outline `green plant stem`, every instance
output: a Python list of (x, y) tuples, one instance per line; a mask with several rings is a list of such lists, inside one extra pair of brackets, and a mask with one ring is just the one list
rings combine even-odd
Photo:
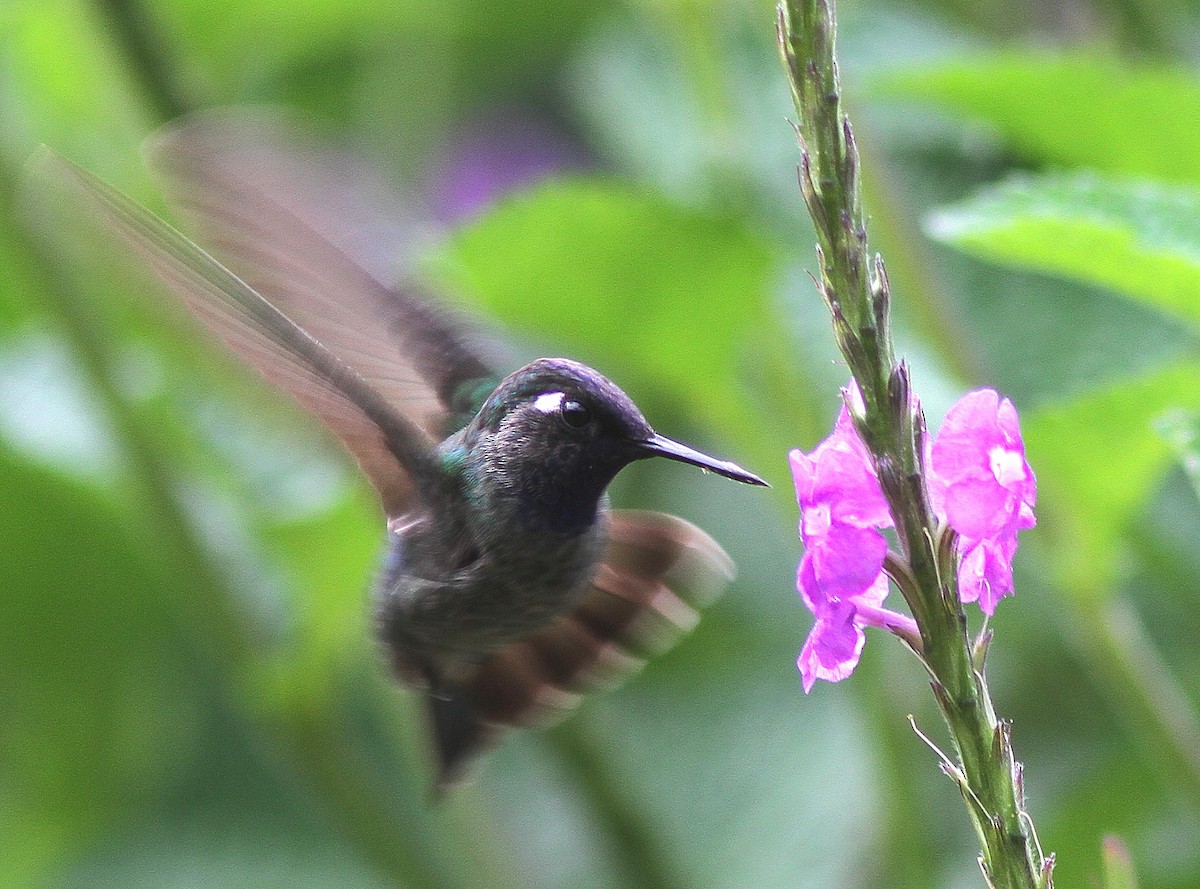
[(593, 807), (607, 825), (609, 838), (625, 872), (626, 878), (622, 885), (644, 889), (681, 889), (686, 885), (668, 865), (669, 857), (657, 841), (658, 829), (648, 815), (623, 792), (621, 776), (615, 773), (595, 741), (583, 714), (577, 714), (571, 720), (556, 727), (547, 735), (559, 757), (570, 766), (572, 775), (581, 783)]
[(1200, 715), (1160, 656), (1137, 615), (1128, 602), (1115, 595), (1103, 602), (1090, 602), (1076, 606), (1077, 631), (1087, 642), (1077, 647), (1091, 660), (1093, 669), (1107, 693), (1120, 701), (1120, 711), (1128, 715), (1132, 733), (1148, 747), (1147, 752), (1165, 779), (1175, 786), (1182, 784), (1194, 796), (1200, 796)]
[(94, 0), (108, 26), (116, 43), (122, 48), (132, 70), (157, 116), (164, 121), (178, 117), (188, 110), (189, 104), (178, 87), (167, 53), (157, 40), (146, 9), (135, 0)]
[(861, 195), (859, 159), (850, 124), (842, 109), (834, 51), (835, 25), (831, 0), (782, 0), (779, 11), (780, 47), (799, 117), (798, 128), (802, 151), (800, 185), (818, 236), (819, 288), (833, 316), (835, 336), (861, 392), (862, 403), (850, 406), (859, 433), (871, 454), (892, 513), (910, 581), (899, 585), (920, 628), (920, 653), (931, 676), (933, 691), (954, 743), (957, 761), (944, 758), (943, 769), (958, 785), (982, 845), (981, 867), (988, 884), (999, 889), (1049, 889), (1051, 861), (1043, 860), (1024, 807), (1020, 768), (1014, 758), (1008, 724), (996, 718), (980, 662), (976, 664), (956, 586), (957, 557), (952, 535), (936, 526), (922, 475), (924, 422), (910, 389), (906, 365), (895, 360), (889, 325), (890, 290), (882, 259), (869, 256)]
[[(417, 830), (403, 831), (400, 815), (380, 797), (380, 788), (371, 778), (371, 768), (359, 750), (348, 743), (344, 733), (329, 717), (337, 710), (332, 701), (319, 701), (317, 706), (292, 706), (275, 723), (292, 763), (302, 767), (305, 780), (318, 794), (331, 818), (343, 834), (351, 839), (362, 858), (398, 887), (462, 887), (480, 885), (482, 881), (463, 881), (443, 872), (437, 865), (437, 857), (424, 848)], [(405, 842), (397, 842), (398, 833), (405, 833)]]

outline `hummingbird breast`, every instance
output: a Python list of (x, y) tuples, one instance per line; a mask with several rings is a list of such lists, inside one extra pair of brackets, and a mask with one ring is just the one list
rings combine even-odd
[(431, 668), (440, 675), (453, 675), (456, 667), (474, 663), (501, 646), (523, 638), (569, 610), (585, 592), (607, 543), (608, 504), (602, 499), (589, 526), (562, 530), (521, 521), (519, 503), (497, 503), (487, 510), (472, 510), (448, 524), (446, 514), (430, 515), (391, 535), (391, 549), (376, 595), (379, 628), (398, 674), (409, 681), (426, 679)]

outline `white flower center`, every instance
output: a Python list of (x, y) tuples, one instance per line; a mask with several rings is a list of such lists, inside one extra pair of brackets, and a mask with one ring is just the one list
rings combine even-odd
[(823, 537), (827, 532), (831, 524), (831, 511), (829, 503), (821, 502), (803, 510), (803, 532), (806, 537)]
[(1000, 484), (1005, 487), (1010, 487), (1014, 484), (1025, 480), (1024, 460), (1021, 454), (1017, 451), (1000, 446), (996, 446), (989, 450), (989, 459), (991, 472)]

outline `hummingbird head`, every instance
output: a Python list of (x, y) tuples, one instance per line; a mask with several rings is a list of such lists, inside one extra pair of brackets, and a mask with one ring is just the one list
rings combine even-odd
[(483, 455), (488, 476), (543, 511), (545, 520), (556, 527), (570, 528), (589, 525), (605, 488), (622, 468), (635, 461), (655, 456), (681, 461), (748, 484), (766, 485), (761, 479), (729, 462), (721, 461), (656, 433), (635, 404), (619, 387), (590, 367), (568, 359), (552, 358), (534, 361), (505, 378), (487, 400), (468, 432), (468, 438), (478, 440), (476, 450)]

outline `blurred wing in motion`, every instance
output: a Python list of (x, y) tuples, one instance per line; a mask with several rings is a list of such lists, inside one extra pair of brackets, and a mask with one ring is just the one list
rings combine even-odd
[(472, 760), (498, 742), (507, 727), (549, 726), (565, 717), (589, 691), (614, 688), (639, 670), (649, 658), (669, 648), (698, 622), (699, 610), (718, 597), (734, 576), (734, 565), (722, 548), (702, 530), (679, 518), (655, 512), (615, 511), (612, 516), (609, 546), (581, 603), (550, 626), (496, 651), (457, 683), (428, 696), (440, 771), (438, 786), (444, 789), (461, 778)]
[(201, 113), (172, 126), (147, 146), (151, 166), (164, 177), (168, 199), (195, 229), (197, 236), (227, 267), (353, 369), (385, 399), (438, 441), (470, 418), (500, 378), (477, 352), (481, 338), (412, 281), (410, 268), (417, 249), (431, 234), (413, 212), (414, 200), (402, 201), (384, 180), (359, 159), (318, 148), (281, 120), (259, 113)]
[(31, 163), (31, 172), (46, 185), (78, 197), (131, 246), (187, 305), (233, 352), (260, 371), (267, 380), (292, 395), (306, 409), (322, 420), (350, 451), (380, 495), (389, 517), (403, 513), (411, 504), (415, 480), (434, 477), (433, 439), (398, 410), (354, 367), (331, 352), (307, 330), (163, 220), (85, 170), (45, 148)]

